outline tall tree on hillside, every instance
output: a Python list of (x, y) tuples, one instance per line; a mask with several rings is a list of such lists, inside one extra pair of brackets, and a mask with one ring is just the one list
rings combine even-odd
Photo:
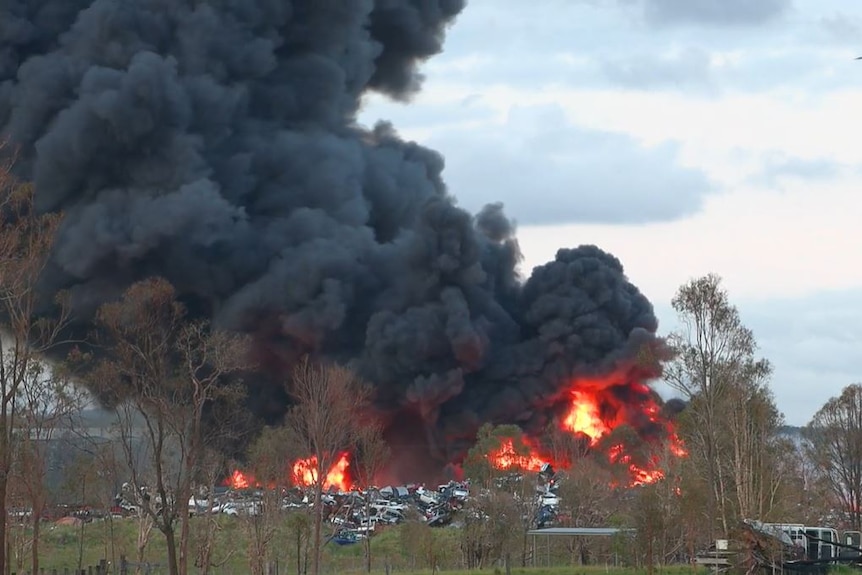
[[(207, 324), (187, 321), (184, 306), (177, 301), (175, 289), (164, 279), (152, 278), (132, 285), (119, 301), (104, 304), (96, 315), (106, 357), (100, 361), (94, 380), (102, 383), (101, 394), (117, 406), (118, 425), (131, 475), (130, 490), (138, 505), (165, 537), (170, 575), (186, 575), (188, 554), (188, 504), (193, 483), (198, 477), (204, 452), (212, 440), (204, 431), (203, 420), (205, 411), (220, 402), (236, 402), (241, 396), (239, 385), (225, 382), (226, 377), (244, 367), (247, 343), (242, 338), (214, 330)], [(232, 428), (223, 422), (215, 431), (219, 436)]]
[(854, 530), (862, 529), (862, 384), (853, 384), (846, 387), (839, 396), (831, 398), (817, 411), (804, 431), (807, 442), (806, 451), (808, 456), (827, 483), (833, 494), (840, 503)]
[(327, 472), (340, 457), (341, 453), (355, 446), (363, 413), (367, 410), (370, 398), (370, 388), (349, 369), (340, 365), (316, 363), (305, 357), (296, 367), (287, 385), (287, 391), (295, 402), (286, 415), (286, 424), (293, 432), (299, 447), (313, 459), (317, 470), (313, 477), (314, 505), (312, 575), (318, 575), (320, 571), (323, 511), (322, 498)]
[[(0, 332), (0, 567), (5, 573), (9, 565), (7, 554), (7, 512), (8, 492), (14, 446), (21, 408), (22, 388), (37, 368), (41, 357), (50, 350), (61, 344), (61, 335), (68, 322), (67, 308), (62, 294), (53, 302), (41, 302), (35, 288), (49, 259), (56, 231), (61, 219), (58, 214), (46, 215), (37, 214), (33, 206), (33, 188), (16, 180), (12, 172), (14, 158), (9, 147), (0, 144), (0, 321), (2, 325)], [(53, 303), (55, 308), (53, 317), (35, 317), (40, 305)]]
[(737, 308), (731, 304), (718, 276), (711, 274), (681, 286), (672, 302), (681, 324), (680, 331), (671, 335), (669, 340), (677, 355), (666, 370), (666, 380), (690, 402), (679, 427), (688, 447), (693, 464), (689, 469), (702, 470), (704, 483), (709, 488), (708, 509), (710, 527), (717, 522), (723, 535), (727, 535), (734, 521), (741, 516), (763, 517), (770, 510), (779, 478), (769, 473), (774, 461), (770, 461), (781, 420), (767, 385), (771, 370), (769, 362), (756, 356), (757, 345), (752, 331), (743, 325)]

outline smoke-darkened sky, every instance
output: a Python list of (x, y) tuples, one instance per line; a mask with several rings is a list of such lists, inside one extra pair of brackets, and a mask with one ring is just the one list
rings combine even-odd
[[(442, 151), (447, 159), (445, 177), (463, 205), (471, 209), (495, 197), (517, 221), (526, 271), (552, 254), (560, 239), (597, 242), (622, 259), (630, 276), (654, 302), (664, 332), (675, 327), (669, 301), (679, 283), (709, 272), (719, 273), (776, 370), (773, 385), (779, 406), (792, 424), (804, 424), (818, 407), (845, 385), (862, 379), (855, 357), (862, 331), (862, 266), (848, 263), (862, 248), (858, 224), (862, 211), (862, 147), (862, 60), (862, 5), (842, 0), (607, 0), (546, 0), (527, 4), (513, 1), (473, 0), (449, 35), (446, 52), (426, 65), (426, 89), (407, 107), (372, 97), (362, 119), (391, 118), (405, 134)], [(475, 186), (480, 181), (493, 181), (493, 187)]]
[[(634, 389), (661, 370), (641, 350), (661, 350), (652, 303), (625, 276), (624, 263), (586, 238), (558, 238), (559, 250), (529, 274), (517, 275), (522, 258), (513, 221), (494, 197), (505, 185), (493, 172), (459, 185), (490, 198), (480, 204), (457, 204), (460, 191), (442, 176), (448, 160), (431, 147), (400, 138), (397, 124), (360, 125), (356, 120), (364, 96), (374, 93), (393, 101), (408, 101), (423, 88), (422, 65), (443, 51), (448, 28), (462, 16), (463, 0), (359, 0), (348, 2), (241, 0), (186, 1), (178, 0), (9, 0), (0, 10), (0, 132), (21, 149), (19, 172), (35, 184), (37, 208), (65, 213), (50, 269), (40, 285), (46, 296), (69, 289), (77, 317), (84, 322), (99, 304), (112, 300), (137, 279), (159, 274), (174, 284), (194, 315), (210, 316), (219, 326), (253, 333), (257, 353), (277, 389), (300, 352), (347, 362), (375, 387), (377, 404), (390, 424), (389, 435), (424, 443), (441, 464), (459, 456), (482, 423), (515, 423), (536, 434), (569, 403), (569, 389), (578, 376), (617, 374), (614, 384)], [(284, 413), (285, 400), (251, 377), (253, 405), (262, 415)], [(677, 187), (708, 186), (695, 171), (682, 171)], [(553, 196), (524, 187), (521, 193), (539, 203), (557, 202)], [(534, 147), (548, 152), (568, 139), (561, 133), (558, 142), (540, 137)], [(495, 139), (521, 136), (515, 126)], [(610, 153), (618, 141), (610, 137), (603, 142)], [(644, 437), (654, 424), (641, 417)]]

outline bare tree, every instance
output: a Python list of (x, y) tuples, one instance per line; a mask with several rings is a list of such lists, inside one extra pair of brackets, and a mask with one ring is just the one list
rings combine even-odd
[[(461, 548), (467, 569), (483, 569), (503, 558), (507, 550), (519, 544), (522, 535), (519, 506), (512, 494), (499, 490), (485, 492), (470, 500), (465, 508), (464, 524), (461, 533)], [(432, 571), (436, 566), (432, 565)]]
[(296, 575), (302, 575), (307, 572), (308, 568), (309, 548), (309, 541), (311, 538), (311, 523), (309, 515), (306, 511), (294, 511), (289, 513), (286, 519), (285, 524), (287, 535), (295, 554)]
[(49, 461), (53, 451), (52, 447), (69, 428), (72, 416), (81, 409), (85, 401), (84, 393), (44, 363), (35, 362), (21, 384), (19, 402), (17, 459), (16, 480), (26, 493), (29, 502), (32, 522), (31, 571), (36, 574), (39, 570), (39, 546), (41, 521), (47, 503), (48, 493), (47, 476)]
[(683, 418), (688, 424), (681, 427), (690, 457), (699, 463), (695, 468), (704, 470), (704, 479), (710, 490), (708, 502), (708, 518), (711, 529), (717, 519), (723, 534), (727, 535), (736, 517), (762, 514), (775, 486), (763, 475), (773, 464), (762, 457), (761, 448), (774, 438), (781, 420), (766, 384), (772, 369), (768, 362), (755, 356), (757, 347), (753, 332), (743, 325), (736, 307), (731, 304), (718, 276), (708, 275), (681, 286), (672, 302), (683, 328), (669, 337), (677, 355), (666, 371), (666, 380), (690, 401)]
[(862, 384), (853, 384), (844, 388), (839, 396), (829, 399), (815, 414), (805, 430), (806, 450), (808, 456), (827, 483), (835, 497), (841, 504), (842, 510), (850, 520), (850, 524), (854, 530), (862, 529)]
[[(539, 523), (541, 514), (551, 513), (543, 503), (544, 497), (538, 494), (550, 487), (547, 476), (538, 475), (545, 461), (532, 451), (521, 429), (513, 425), (499, 425), (485, 424), (478, 430), (476, 442), (468, 452), (463, 465), (465, 473), (471, 480), (475, 481), (487, 491), (495, 494), (495, 502), (508, 501), (516, 511), (508, 519), (513, 529), (520, 533), (520, 565), (526, 566), (530, 542), (527, 531)], [(554, 433), (545, 434), (555, 456), (559, 455), (559, 461), (571, 461), (562, 452), (570, 446)], [(514, 544), (505, 547), (505, 561), (509, 564)], [(477, 532), (488, 531), (483, 528)]]
[(817, 459), (811, 451), (813, 443), (809, 441), (810, 434), (817, 433), (814, 427), (801, 428), (801, 441), (794, 441), (788, 438), (785, 451), (788, 455), (781, 470), (786, 478), (786, 495), (784, 499), (785, 516), (794, 522), (809, 525), (818, 525), (825, 521), (831, 511), (844, 505), (836, 497), (827, 474), (822, 471)]
[(288, 391), (296, 403), (286, 415), (286, 423), (293, 431), (298, 446), (313, 459), (317, 471), (313, 476), (314, 505), (312, 575), (319, 575), (320, 569), (323, 513), (322, 496), (326, 480), (327, 471), (338, 459), (343, 451), (351, 449), (355, 445), (362, 414), (366, 411), (370, 396), (370, 389), (350, 370), (340, 365), (315, 363), (305, 357), (296, 367), (288, 384)]
[(194, 563), (198, 570), (199, 575), (209, 575), (213, 567), (218, 567), (224, 564), (235, 552), (235, 548), (228, 548), (224, 554), (216, 553), (219, 549), (215, 540), (216, 535), (221, 528), (221, 523), (216, 509), (214, 496), (217, 483), (223, 476), (226, 460), (225, 455), (219, 450), (211, 448), (206, 451), (199, 464), (199, 472), (205, 481), (206, 493), (203, 506), (199, 506), (200, 500), (199, 493), (194, 494), (196, 511), (204, 514), (198, 524), (198, 528), (192, 542), (196, 550)]
[[(64, 465), (63, 472), (64, 481), (61, 490), (65, 501), (77, 501), (81, 507), (92, 506), (108, 511), (104, 524), (103, 536), (106, 557), (110, 558), (111, 564), (116, 565), (118, 556), (113, 509), (119, 489), (119, 481), (121, 464), (116, 445), (108, 438), (91, 436), (78, 426), (79, 422), (76, 417), (69, 442), (73, 459)], [(82, 569), (84, 542), (87, 537), (88, 525), (87, 521), (81, 521), (78, 542), (78, 573)]]
[(256, 501), (254, 505), (243, 517), (248, 534), (248, 558), (250, 571), (254, 575), (263, 575), (272, 550), (271, 543), (277, 532), (281, 508), (281, 493), (288, 483), (290, 463), (297, 457), (292, 429), (283, 427), (266, 427), (251, 447), (248, 454), (252, 473), (263, 490), (264, 494), (259, 506)]
[[(9, 147), (0, 145), (0, 318), (3, 324), (0, 334), (0, 567), (5, 571), (9, 565), (7, 557), (7, 501), (16, 429), (20, 413), (21, 389), (45, 353), (61, 344), (61, 335), (68, 322), (67, 306), (61, 295), (53, 302), (42, 302), (35, 288), (49, 259), (55, 234), (61, 218), (58, 214), (40, 215), (33, 208), (33, 188), (16, 181), (12, 171), (14, 157)], [(37, 317), (39, 305), (54, 303), (53, 315)]]
[[(189, 412), (177, 412), (174, 420), (173, 431), (178, 437), (185, 469), (176, 485), (178, 501), (187, 506), (192, 494), (193, 481), (206, 480), (204, 457), (208, 448), (218, 448), (230, 437), (233, 427), (223, 421), (209, 429), (204, 428), (205, 410), (217, 401), (227, 405), (236, 405), (242, 398), (245, 392), (237, 380), (227, 383), (224, 378), (249, 367), (249, 343), (247, 338), (220, 330), (214, 330), (207, 321), (193, 321), (182, 326), (176, 344), (181, 359), (180, 378), (191, 385), (185, 392)], [(181, 575), (186, 571), (190, 530), (189, 512), (181, 514), (181, 535), (180, 539)]]
[[(131, 476), (131, 486), (136, 502), (164, 536), (166, 541), (169, 572), (173, 575), (184, 575), (187, 571), (189, 527), (189, 500), (207, 442), (203, 427), (204, 411), (215, 402), (240, 398), (238, 385), (225, 382), (225, 377), (245, 367), (246, 345), (242, 338), (213, 330), (205, 323), (187, 322), (185, 308), (177, 301), (174, 288), (162, 278), (154, 278), (132, 285), (118, 301), (103, 305), (97, 315), (97, 323), (103, 332), (105, 358), (100, 362), (96, 376), (102, 384), (101, 393), (118, 406), (118, 425)], [(141, 450), (146, 454), (146, 465), (142, 465)]]
[(671, 445), (653, 445), (652, 460), (656, 470), (662, 473), (663, 479), (637, 487), (628, 494), (627, 507), (632, 516), (632, 523), (636, 530), (634, 541), (642, 563), (646, 565), (648, 570), (652, 572), (656, 565), (663, 565), (673, 562), (678, 562), (686, 544), (687, 526), (683, 514), (681, 492), (681, 468), (688, 461), (679, 457)]
[[(389, 460), (391, 452), (383, 437), (383, 429), (378, 421), (367, 421), (362, 423), (357, 433), (356, 444), (356, 451), (353, 459), (355, 463), (354, 467), (356, 484), (365, 491), (365, 518), (370, 517), (370, 498), (369, 493), (374, 485), (375, 480)], [(371, 538), (370, 531), (364, 539), (366, 566), (366, 571), (370, 573), (372, 569)]]

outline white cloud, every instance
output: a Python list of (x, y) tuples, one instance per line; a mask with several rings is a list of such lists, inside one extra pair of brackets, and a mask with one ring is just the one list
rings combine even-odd
[(847, 254), (862, 253), (862, 234), (856, 232), (862, 205), (858, 184), (824, 184), (822, 196), (809, 193), (805, 182), (788, 182), (784, 191), (754, 193), (749, 190), (709, 198), (703, 212), (684, 221), (636, 226), (588, 226), (520, 227), (519, 239), (526, 256), (524, 266), (525, 272), (552, 256), (562, 237), (567, 244), (595, 243), (621, 259), (630, 275), (653, 301), (669, 301), (677, 286), (693, 277), (712, 272), (722, 275), (733, 293), (750, 298), (799, 297), (825, 289), (850, 289), (862, 286), (862, 266), (850, 265)]
[[(425, 91), (407, 109), (371, 98), (364, 119), (391, 118), (404, 135), (443, 149), (452, 193), (468, 206), (504, 197), (509, 215), (521, 222), (519, 237), (526, 259), (523, 270), (551, 259), (558, 248), (592, 242), (620, 257), (633, 281), (656, 303), (665, 330), (673, 324), (667, 305), (679, 284), (710, 271), (718, 273), (775, 366), (774, 391), (791, 424), (804, 424), (821, 404), (858, 379), (854, 347), (862, 321), (862, 267), (852, 260), (862, 249), (862, 194), (862, 150), (857, 141), (862, 129), (862, 63), (853, 59), (862, 55), (862, 5), (835, 0), (783, 0), (713, 2), (709, 0), (656, 0), (507, 2), (504, 10), (496, 0), (473, 0), (451, 31), (446, 53), (428, 64)], [(656, 197), (651, 208), (674, 211), (662, 201), (680, 202), (677, 213), (689, 215), (676, 221), (597, 225), (603, 206), (635, 197), (615, 192), (614, 180), (639, 182), (644, 197)], [(686, 168), (704, 173), (717, 190), (692, 209), (678, 189), (654, 191)], [(529, 226), (541, 201), (569, 219), (569, 224)], [(515, 122), (511, 119), (522, 110), (561, 110), (554, 121)], [(575, 199), (553, 195), (552, 189), (579, 189)], [(544, 173), (541, 185), (523, 184), (536, 179), (531, 169)], [(574, 154), (578, 147), (593, 146), (592, 153)], [(594, 224), (570, 222), (586, 215)], [(675, 153), (654, 155), (663, 145)], [(671, 24), (656, 35), (654, 24)], [(559, 144), (550, 150), (541, 145), (549, 140)]]
[(719, 63), (719, 59), (700, 47), (688, 47), (657, 54), (633, 54), (605, 59), (602, 63), (602, 69), (610, 82), (625, 88), (647, 89), (671, 87), (673, 88), (714, 89), (712, 74), (712, 67)]
[[(524, 224), (577, 222), (636, 223), (676, 219), (698, 211), (705, 196), (714, 188), (701, 171), (677, 165), (678, 146), (668, 141), (648, 148), (628, 135), (582, 128), (568, 122), (559, 105), (548, 104), (536, 106), (512, 106), (502, 117), (476, 112), (476, 120), (459, 125), (448, 122), (445, 128), (425, 125), (417, 130), (426, 132), (422, 142), (443, 153), (446, 158), (445, 178), (463, 206), (475, 213), (485, 204), (502, 200), (508, 214)], [(412, 137), (419, 136), (408, 119), (401, 119), (402, 133)], [(466, 106), (475, 110), (482, 102), (473, 100)]]
[(725, 26), (755, 26), (770, 22), (786, 14), (792, 6), (792, 0), (642, 0), (642, 3), (631, 3), (642, 7), (647, 21), (658, 26), (670, 25), (693, 24)]

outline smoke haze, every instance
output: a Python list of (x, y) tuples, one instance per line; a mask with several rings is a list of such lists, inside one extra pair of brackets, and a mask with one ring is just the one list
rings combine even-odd
[[(22, 148), (21, 174), (35, 182), (38, 208), (67, 214), (44, 287), (46, 295), (68, 288), (83, 318), (138, 279), (159, 274), (175, 284), (195, 314), (209, 316), (224, 327), (254, 333), (272, 380), (277, 382), (296, 355), (310, 351), (350, 364), (376, 386), (378, 403), (390, 419), (389, 437), (417, 438), (442, 462), (452, 458), (482, 422), (513, 423), (536, 430), (553, 416), (564, 388), (575, 374), (636, 370), (639, 378), (658, 374), (633, 360), (643, 346), (658, 346), (652, 304), (626, 278), (619, 260), (591, 245), (563, 250), (524, 281), (516, 275), (520, 257), (514, 226), (497, 204), (473, 215), (457, 207), (442, 178), (444, 159), (434, 151), (401, 139), (385, 122), (368, 129), (355, 123), (363, 94), (374, 90), (405, 101), (422, 86), (418, 65), (441, 50), (445, 31), (465, 6), (462, 0), (7, 0), (0, 5), (0, 126), (3, 134)], [(283, 396), (256, 392), (258, 413), (272, 417), (285, 409)]]

